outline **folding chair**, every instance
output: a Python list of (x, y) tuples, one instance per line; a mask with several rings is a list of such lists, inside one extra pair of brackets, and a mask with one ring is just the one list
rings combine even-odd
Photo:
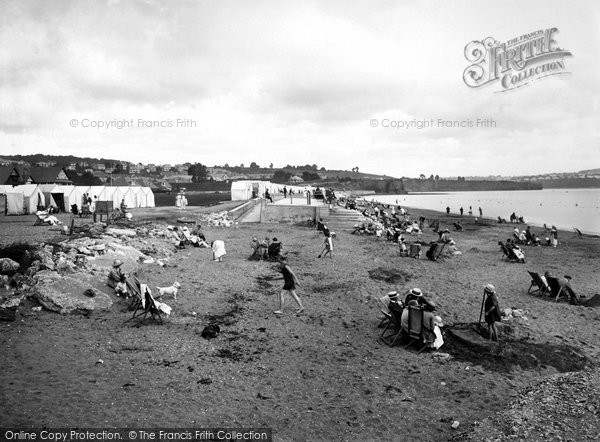
[(389, 309), (389, 304), (390, 300), (388, 295), (387, 294), (378, 299), (381, 304), (380, 312), (381, 310), (381, 312), (384, 316), (378, 326), (378, 328), (380, 328), (388, 324), (391, 319), (391, 313)]
[[(542, 294), (548, 292), (549, 288), (544, 282), (539, 274), (534, 272), (528, 271), (528, 272), (532, 279), (531, 284), (529, 288), (527, 293), (529, 294), (533, 294), (537, 292), (541, 293)], [(532, 291), (532, 289), (534, 286), (538, 288)]]
[(141, 287), (141, 284), (137, 277), (133, 275), (127, 277), (126, 282), (129, 295), (131, 295), (132, 299), (128, 308), (128, 310), (137, 310), (143, 302)]
[(412, 307), (408, 307), (408, 335), (410, 339), (408, 343), (404, 348), (406, 349), (415, 342), (421, 342), (421, 347), (418, 352), (418, 354), (423, 351), (426, 347), (425, 343), (423, 339), (423, 310), (419, 308)]
[(554, 277), (548, 276), (546, 278), (548, 282), (549, 287), (551, 296), (555, 296), (555, 301), (558, 301), (561, 294), (567, 297), (568, 299), (568, 294), (565, 292), (563, 290), (559, 283), (558, 279)]
[(48, 212), (46, 211), (40, 211), (42, 212), (37, 212), (35, 213), (36, 217), (36, 219), (34, 223), (34, 227), (35, 226), (45, 225), (45, 219), (48, 215)]
[[(404, 333), (401, 324), (402, 308), (395, 308), (390, 305), (390, 310), (389, 308), (390, 316), (389, 321), (380, 336), (380, 340), (387, 345), (391, 347), (395, 345), (396, 341), (401, 338)], [(389, 329), (391, 332), (386, 335)]]
[(422, 249), (421, 244), (415, 243), (414, 243), (410, 245), (410, 247), (409, 256), (413, 258), (420, 259), (421, 255), (421, 251)]
[[(145, 284), (141, 286), (143, 295), (142, 295), (140, 303), (134, 312), (132, 317), (127, 320), (126, 322), (130, 321), (141, 316), (142, 317), (140, 320), (133, 324), (133, 326), (138, 326), (148, 319), (153, 319), (162, 324), (163, 322), (160, 312), (156, 305), (154, 298), (153, 298), (150, 290)], [(151, 316), (147, 317), (149, 313)]]

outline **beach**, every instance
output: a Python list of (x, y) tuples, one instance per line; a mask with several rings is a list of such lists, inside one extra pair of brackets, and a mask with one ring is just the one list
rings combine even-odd
[[(600, 291), (599, 257), (600, 240), (560, 231), (558, 248), (523, 246), (526, 264), (505, 261), (497, 243), (511, 236), (513, 224), (480, 225), (464, 217), (464, 231), (451, 233), (461, 254), (437, 262), (400, 257), (397, 244), (373, 237), (352, 235), (349, 230), (336, 231), (333, 259), (317, 259), (324, 240), (310, 227), (285, 224), (236, 224), (231, 227), (202, 226), (208, 241), (223, 239), (228, 250), (223, 262), (213, 262), (210, 249), (187, 247), (179, 251), (159, 238), (140, 237), (127, 240), (130, 245), (146, 249), (152, 245), (173, 249), (169, 265), (143, 264), (125, 269), (152, 287), (181, 283), (177, 299), (164, 298), (174, 311), (161, 325), (149, 320), (137, 329), (124, 322), (132, 316), (126, 301), (112, 294), (112, 309), (81, 316), (31, 310), (39, 305), (28, 297), (20, 307), (15, 322), (0, 322), (1, 356), (0, 427), (191, 428), (272, 428), (274, 440), (507, 440), (511, 438), (534, 440), (591, 440), (598, 435), (600, 386), (596, 367), (600, 359), (600, 310), (527, 294), (531, 279), (526, 270), (572, 275), (574, 288), (588, 299)], [(413, 348), (389, 347), (379, 342), (381, 317), (379, 298), (394, 289), (403, 294), (413, 287), (420, 287), (428, 299), (435, 301), (447, 342), (438, 352), (418, 352)], [(478, 322), (484, 285), (495, 285), (501, 307), (522, 310), (524, 315), (506, 321), (509, 331), (496, 345), (472, 347), (455, 338), (451, 330)], [(296, 317), (294, 300), (287, 298), (283, 316), (274, 315), (283, 281), (275, 262), (249, 260), (249, 241), (254, 236), (280, 239), (291, 266), (301, 282), (297, 292), (307, 310)], [(543, 398), (551, 397), (552, 403), (575, 404), (582, 396), (563, 394), (535, 396), (529, 392), (545, 392), (543, 383), (556, 382), (571, 372), (586, 381), (585, 398), (575, 420), (558, 415), (559, 427), (547, 421), (551, 413), (538, 414)], [(61, 236), (58, 228), (33, 225), (34, 217), (0, 217), (2, 247), (16, 240), (41, 243)], [(134, 218), (174, 224), (183, 213), (173, 208), (132, 210)], [(412, 218), (438, 219), (449, 230), (458, 218), (433, 211), (410, 209)], [(209, 340), (200, 336), (205, 326), (212, 323), (220, 326), (220, 334)], [(185, 216), (230, 208), (232, 204), (190, 209)], [(508, 412), (516, 405), (528, 408), (519, 422)], [(430, 227), (425, 229), (421, 239), (426, 242), (438, 239)], [(418, 239), (407, 235), (407, 243)]]

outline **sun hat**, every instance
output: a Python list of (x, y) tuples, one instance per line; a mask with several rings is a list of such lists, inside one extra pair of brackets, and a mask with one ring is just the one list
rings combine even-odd
[(398, 293), (395, 291), (390, 291), (392, 292), (388, 292), (387, 294), (390, 300), (394, 300), (398, 298)]
[(411, 294), (418, 297), (422, 296), (422, 291), (418, 288), (413, 288), (412, 290), (411, 288), (410, 294)]
[(453, 240), (452, 240), (448, 243), (451, 245), (455, 245), (455, 241)]
[(435, 316), (434, 319), (434, 323), (439, 327), (443, 327), (443, 325), (442, 318), (439, 316)]
[(122, 265), (123, 263), (124, 262), (118, 259), (115, 259), (113, 262), (113, 267), (118, 267)]
[(491, 284), (487, 284), (484, 289), (485, 292), (491, 293), (495, 293), (495, 287)]

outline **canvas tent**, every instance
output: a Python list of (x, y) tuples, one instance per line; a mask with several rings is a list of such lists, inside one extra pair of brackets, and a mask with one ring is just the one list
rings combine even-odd
[(150, 187), (141, 187), (141, 196), (143, 203), (144, 204), (140, 207), (155, 207), (155, 204), (154, 195)]
[(14, 187), (23, 194), (23, 209), (25, 214), (30, 214), (35, 213), (38, 209), (38, 207), (45, 207), (46, 204), (44, 195), (37, 184), (26, 184)]
[(65, 206), (65, 191), (62, 186), (54, 184), (43, 184), (38, 186), (44, 195), (46, 206), (52, 205), (62, 211), (67, 211), (69, 210), (68, 206)]
[(240, 181), (233, 181), (231, 188), (231, 197), (232, 201), (241, 200), (246, 200), (250, 199), (254, 197), (262, 196), (270, 183), (266, 181), (250, 181), (242, 180)]

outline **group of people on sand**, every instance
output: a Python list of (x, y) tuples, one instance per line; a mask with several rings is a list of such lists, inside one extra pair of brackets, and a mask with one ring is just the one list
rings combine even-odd
[[(473, 211), (472, 206), (469, 206), (468, 215), (469, 216), (473, 216)], [(462, 205), (459, 209), (459, 212), (462, 217), (464, 214), (464, 209)], [(483, 215), (483, 209), (480, 207), (478, 207), (479, 216), (482, 217)], [(446, 208), (446, 214), (449, 215), (450, 215), (451, 211), (451, 209), (448, 205)]]
[(282, 257), (283, 243), (275, 237), (271, 239), (267, 236), (262, 240), (258, 240), (257, 236), (254, 236), (251, 241), (250, 245), (252, 252), (250, 259), (269, 260), (278, 260), (281, 255)]
[(422, 310), (423, 318), (422, 324), (423, 330), (422, 336), (424, 344), (429, 348), (435, 350), (439, 349), (444, 344), (441, 328), (443, 324), (441, 316), (436, 314), (437, 305), (432, 301), (426, 298), (420, 288), (412, 288), (406, 294), (403, 301), (397, 291), (392, 291), (387, 294), (389, 300), (388, 309), (393, 313), (400, 315), (401, 328), (404, 333), (409, 334), (409, 315), (410, 309), (415, 309)]

